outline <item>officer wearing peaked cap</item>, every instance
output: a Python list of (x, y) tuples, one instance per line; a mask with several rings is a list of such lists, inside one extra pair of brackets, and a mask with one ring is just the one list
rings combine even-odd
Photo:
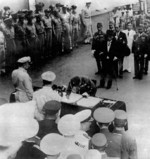
[(78, 118), (81, 124), (81, 130), (86, 131), (88, 131), (90, 129), (91, 121), (92, 121), (91, 117), (92, 111), (90, 109), (86, 109), (86, 110), (81, 111), (75, 114), (75, 117), (77, 117), (77, 120)]
[(105, 34), (102, 30), (103, 26), (102, 23), (97, 23), (97, 32), (94, 34), (92, 44), (92, 53), (94, 53), (94, 55), (96, 62), (98, 70), (99, 71), (94, 74), (100, 74), (102, 68), (102, 64), (101, 55), (103, 43), (106, 37), (105, 38)]
[(113, 133), (110, 133), (109, 130), (109, 125), (114, 121), (115, 115), (113, 111), (111, 109), (102, 107), (100, 108), (98, 108), (94, 111), (93, 116), (96, 121), (97, 124), (99, 128), (99, 132), (104, 134), (106, 137), (108, 142), (108, 146), (106, 148), (106, 152), (109, 158), (110, 157), (120, 157), (121, 155), (121, 136), (117, 134)]
[(121, 143), (122, 150), (121, 157), (123, 159), (129, 158), (133, 159), (137, 158), (137, 144), (135, 138), (128, 132), (130, 131), (125, 131), (124, 128), (126, 126), (127, 122), (127, 113), (125, 111), (121, 110), (116, 110), (115, 113), (115, 121), (114, 119), (115, 130), (113, 132), (114, 134), (118, 134), (122, 136)]
[(15, 93), (14, 91), (15, 96), (15, 100), (19, 102), (26, 102), (32, 100), (33, 96), (32, 80), (27, 72), (27, 70), (28, 70), (30, 66), (31, 58), (29, 57), (22, 57), (24, 58), (20, 58), (17, 62), (18, 62), (18, 67), (19, 65), (18, 69), (14, 70), (12, 73), (12, 81), (15, 88)]
[(43, 105), (44, 107), (45, 103), (52, 100), (61, 101), (61, 96), (57, 93), (59, 92), (54, 91), (52, 88), (52, 83), (55, 79), (56, 77), (55, 73), (51, 71), (46, 71), (48, 72), (44, 72), (41, 76), (41, 77), (43, 81), (43, 87), (37, 91), (35, 92), (34, 93), (33, 97), (37, 104), (37, 108), (35, 114), (35, 118), (38, 120), (43, 120), (44, 118), (43, 109)]
[(57, 101), (51, 100), (52, 101), (48, 101), (47, 104), (46, 102), (43, 108), (44, 116), (44, 120), (39, 121), (39, 131), (37, 136), (41, 138), (42, 138), (46, 135), (50, 133), (58, 133), (57, 124), (57, 120), (59, 120), (59, 116), (61, 107), (61, 103)]
[(96, 133), (98, 134), (95, 134), (92, 138), (90, 142), (91, 142), (90, 145), (91, 143), (90, 147), (97, 150), (101, 153), (102, 159), (107, 159), (107, 155), (105, 151), (105, 150), (107, 146), (107, 140), (105, 135), (101, 133)]

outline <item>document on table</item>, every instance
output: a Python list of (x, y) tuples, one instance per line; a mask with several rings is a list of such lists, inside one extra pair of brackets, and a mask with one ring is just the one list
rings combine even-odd
[(67, 103), (74, 103), (78, 101), (78, 100), (82, 98), (82, 95), (73, 93), (70, 94), (69, 98), (66, 97), (66, 93), (63, 93), (62, 102)]
[(78, 106), (87, 107), (88, 108), (92, 108), (102, 101), (103, 99), (98, 98), (94, 97), (92, 97), (88, 96), (90, 97), (80, 99), (77, 103)]

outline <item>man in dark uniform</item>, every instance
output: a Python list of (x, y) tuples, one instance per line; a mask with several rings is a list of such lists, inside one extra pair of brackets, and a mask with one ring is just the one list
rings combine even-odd
[(38, 137), (42, 138), (46, 135), (50, 133), (58, 133), (57, 124), (58, 123), (56, 123), (59, 116), (59, 112), (61, 108), (61, 103), (57, 101), (55, 101), (53, 100), (48, 102), (44, 105), (43, 110), (45, 113), (45, 119), (40, 121), (39, 122), (39, 131), (37, 135)]
[(143, 29), (143, 25), (140, 24), (139, 29), (138, 27), (138, 32), (135, 36), (134, 39), (133, 48), (132, 52), (134, 53), (134, 61), (135, 77), (134, 75), (133, 79), (141, 79), (143, 78), (144, 66), (144, 58), (149, 55), (147, 55), (148, 50), (147, 39), (147, 34), (144, 33)]
[(44, 12), (45, 12), (45, 16), (43, 18), (43, 22), (45, 27), (46, 37), (45, 36), (46, 41), (45, 45), (46, 49), (46, 57), (49, 57), (50, 55), (50, 54), (52, 47), (52, 20), (50, 16), (50, 12), (47, 8)]
[(44, 56), (44, 52), (45, 38), (45, 30), (44, 25), (42, 19), (42, 15), (38, 14), (37, 16), (36, 14), (36, 21), (35, 26), (37, 34), (39, 41), (38, 46), (37, 46), (39, 50), (40, 59), (41, 58), (45, 57)]
[(103, 44), (103, 50), (101, 54), (102, 63), (103, 69), (102, 67), (102, 72), (101, 76), (100, 85), (99, 84), (98, 88), (104, 88), (105, 86), (105, 80), (108, 74), (108, 80), (106, 89), (110, 89), (112, 85), (112, 81), (115, 70), (114, 67), (114, 61), (117, 60), (116, 53), (117, 55), (117, 46), (116, 41), (114, 37), (114, 31), (112, 30), (108, 30), (106, 35), (107, 37)]
[(97, 64), (98, 72), (94, 73), (96, 74), (100, 74), (102, 68), (101, 55), (100, 55), (102, 51), (102, 46), (103, 42), (105, 39), (105, 34), (102, 30), (103, 26), (102, 27), (102, 23), (97, 23), (97, 31), (94, 35), (93, 38), (92, 47), (92, 51), (94, 54), (95, 59)]
[(114, 120), (115, 130), (112, 132), (118, 134), (122, 136), (122, 142), (121, 140), (122, 149), (121, 158), (124, 159), (130, 158), (131, 159), (137, 159), (137, 144), (135, 138), (130, 134), (129, 133), (129, 132), (124, 130), (125, 125), (126, 127), (127, 121), (127, 115), (125, 111), (121, 110), (116, 110), (115, 113), (115, 118)]
[(69, 85), (68, 83), (67, 94), (66, 94), (69, 98), (69, 96), (74, 89), (75, 89), (75, 93), (80, 94), (82, 94), (86, 92), (87, 93), (91, 96), (95, 96), (97, 90), (96, 87), (96, 81), (90, 79), (86, 77), (82, 77), (76, 76), (74, 77), (70, 80)]
[(115, 26), (116, 34), (115, 32), (115, 37), (118, 44), (119, 45), (117, 45), (119, 49), (118, 54), (118, 60), (117, 65), (118, 63), (118, 69), (116, 68), (117, 69), (117, 73), (119, 78), (122, 78), (123, 74), (123, 66), (124, 52), (125, 49), (124, 49), (127, 45), (127, 39), (125, 33), (124, 34), (121, 30), (121, 25), (117, 26)]
[(107, 139), (107, 144), (108, 144), (105, 150), (105, 151), (109, 158), (110, 157), (116, 157), (120, 158), (121, 156), (121, 135), (113, 133), (112, 134), (109, 130), (109, 125), (114, 121), (115, 115), (113, 111), (111, 109), (102, 107), (103, 108), (99, 108), (94, 111), (93, 116), (96, 121), (99, 128), (99, 132), (105, 135)]

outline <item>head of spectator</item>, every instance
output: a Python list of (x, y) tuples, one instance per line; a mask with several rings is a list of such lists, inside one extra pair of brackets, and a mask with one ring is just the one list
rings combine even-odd
[(138, 28), (138, 32), (139, 34), (143, 33), (144, 29), (144, 25), (142, 24), (140, 24)]
[(4, 8), (4, 16), (3, 14), (4, 18), (4, 19), (9, 17), (11, 12), (10, 9), (10, 7), (8, 6), (4, 6), (3, 10)]
[(65, 139), (64, 137), (60, 135), (55, 133), (50, 133), (52, 134), (49, 134), (42, 138), (41, 142), (40, 143), (40, 147), (41, 151), (47, 155), (47, 159), (58, 159), (61, 153), (64, 149), (65, 145)]
[(50, 15), (50, 10), (49, 9), (45, 9), (44, 11), (45, 13), (45, 15), (48, 19)]
[(97, 28), (98, 32), (102, 32), (102, 30), (103, 26), (102, 23), (97, 23)]
[(39, 23), (42, 21), (42, 15), (38, 14), (36, 16), (36, 22)]
[(94, 149), (90, 149), (90, 151), (89, 149), (85, 155), (85, 159), (102, 159), (102, 155), (101, 154), (98, 150)]
[(30, 67), (31, 62), (31, 58), (29, 56), (27, 57), (23, 57), (19, 59), (18, 60), (17, 62), (19, 67), (21, 67), (25, 69), (26, 70), (28, 70)]
[(28, 25), (33, 25), (36, 21), (35, 15), (34, 14), (32, 10), (29, 10), (27, 15)]
[(91, 1), (87, 1), (86, 3), (86, 7), (89, 9), (91, 5)]
[(4, 25), (5, 23), (6, 27), (11, 28), (13, 23), (12, 22), (12, 18), (6, 18), (4, 21)]
[(56, 120), (59, 116), (61, 107), (61, 103), (57, 101), (53, 100), (46, 102), (43, 108), (43, 111), (45, 115), (45, 118), (48, 119)]
[(81, 125), (81, 130), (86, 131), (88, 131), (90, 129), (91, 121), (92, 121), (91, 117), (92, 111), (90, 109), (86, 109), (86, 110), (81, 111), (75, 114), (75, 117), (80, 121)]
[(76, 13), (77, 6), (76, 5), (72, 5), (71, 8), (73, 13)]
[(18, 20), (18, 14), (17, 13), (13, 13), (11, 14), (13, 22), (16, 23)]
[(68, 114), (64, 116), (60, 118), (60, 119), (58, 123), (58, 129), (61, 134), (66, 137), (74, 137), (77, 132), (79, 131), (81, 127), (80, 122), (75, 116), (71, 114)]
[(109, 30), (114, 30), (114, 23), (115, 22), (111, 21), (109, 23)]
[(112, 30), (107, 30), (106, 36), (108, 41), (112, 41), (114, 37), (114, 31)]
[(55, 5), (50, 5), (49, 8), (49, 9), (52, 14), (55, 10), (56, 12), (56, 8)]
[(133, 23), (129, 22), (128, 21), (127, 26), (128, 31), (130, 31), (132, 28), (132, 24)]
[(82, 159), (81, 155), (79, 154), (71, 154), (67, 156), (66, 159)]
[(121, 12), (121, 15), (124, 16), (124, 12)]
[(51, 86), (53, 81), (57, 78), (56, 77), (55, 73), (51, 71), (46, 71), (48, 72), (44, 72), (41, 76), (41, 77), (43, 81), (43, 86), (50, 85)]
[(23, 25), (23, 24), (27, 24), (27, 20), (24, 13), (19, 13), (18, 16), (18, 22)]
[(62, 5), (60, 3), (56, 3), (55, 8), (56, 6), (56, 11), (58, 12), (62, 11), (61, 10)]
[(102, 129), (104, 128), (108, 129), (109, 125), (114, 121), (115, 116), (114, 112), (110, 109), (109, 108), (105, 108), (101, 107), (102, 108), (98, 108), (94, 111), (93, 116), (97, 123), (97, 124), (101, 130)]
[(125, 111), (121, 110), (117, 110), (113, 113), (115, 113), (114, 125), (116, 130), (123, 130), (124, 131), (127, 124), (127, 113)]
[(67, 12), (67, 5), (63, 5), (62, 7), (62, 11), (65, 15)]
[(121, 24), (117, 24), (119, 25), (115, 25), (115, 30), (118, 34), (121, 30)]
[(94, 135), (93, 136), (91, 139), (91, 145), (92, 149), (95, 149), (99, 151), (100, 152), (105, 152), (105, 150), (108, 144), (107, 145), (107, 140), (105, 135), (101, 133), (97, 133)]

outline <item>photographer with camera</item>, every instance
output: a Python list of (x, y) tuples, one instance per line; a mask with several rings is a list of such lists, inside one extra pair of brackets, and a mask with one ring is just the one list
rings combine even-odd
[(44, 117), (43, 106), (44, 106), (46, 102), (53, 100), (60, 102), (61, 101), (61, 97), (58, 92), (56, 88), (56, 90), (52, 88), (53, 86), (52, 87), (53, 82), (56, 78), (56, 77), (55, 73), (54, 73), (50, 71), (46, 71), (48, 72), (44, 72), (41, 76), (41, 77), (43, 81), (43, 87), (37, 91), (33, 93), (33, 98), (36, 102), (37, 103), (37, 107), (35, 113), (35, 118), (39, 121), (44, 119)]

